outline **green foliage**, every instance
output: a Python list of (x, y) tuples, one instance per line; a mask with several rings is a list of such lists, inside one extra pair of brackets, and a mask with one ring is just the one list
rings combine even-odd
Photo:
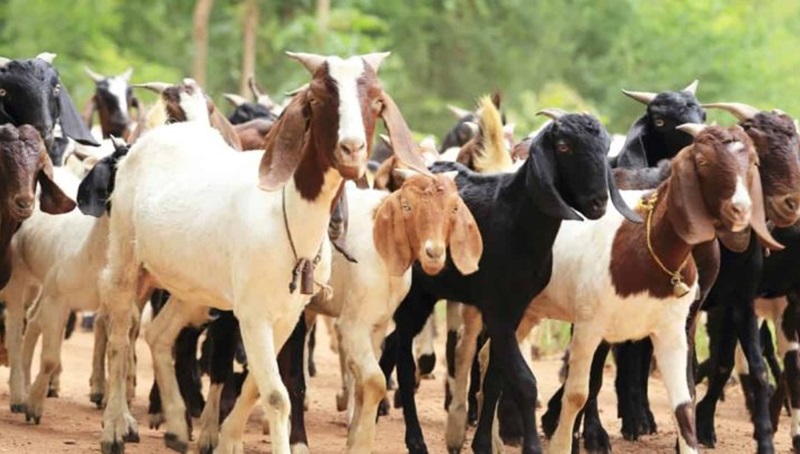
[[(800, 79), (792, 76), (800, 61), (794, 46), (800, 27), (800, 3), (705, 0), (633, 1), (598, 2), (587, 0), (339, 0), (332, 3), (326, 26), (321, 29), (316, 13), (317, 0), (261, 0), (256, 59), (258, 81), (275, 97), (306, 82), (309, 76), (300, 66), (281, 55), (288, 50), (344, 55), (385, 50), (394, 52), (381, 71), (381, 79), (415, 130), (441, 138), (454, 122), (444, 107), (448, 102), (469, 109), (480, 95), (501, 89), (508, 117), (517, 124), (518, 136), (527, 133), (543, 121), (532, 114), (544, 107), (559, 107), (569, 110), (587, 110), (599, 115), (612, 132), (623, 133), (641, 113), (642, 106), (620, 94), (620, 88), (648, 91), (678, 89), (700, 78), (699, 98), (704, 101), (741, 101), (767, 109), (777, 107), (791, 113), (800, 110), (800, 100), (786, 94), (800, 92)], [(193, 57), (192, 28), (194, 1), (135, 0), (74, 0), (67, 4), (44, 0), (0, 0), (0, 55), (20, 59), (46, 50), (60, 54), (55, 63), (79, 105), (92, 94), (92, 82), (82, 73), (85, 64), (102, 73), (117, 73), (133, 65), (135, 82), (158, 80), (174, 82), (190, 75)], [(220, 103), (222, 93), (236, 90), (241, 79), (243, 0), (215, 0), (209, 26), (208, 75), (207, 90)], [(709, 118), (728, 125), (733, 121), (724, 114), (712, 113)]]

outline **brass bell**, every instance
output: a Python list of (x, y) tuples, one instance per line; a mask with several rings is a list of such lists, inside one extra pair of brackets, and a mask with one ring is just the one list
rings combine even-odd
[(690, 292), (690, 288), (687, 284), (683, 282), (680, 276), (675, 276), (670, 280), (673, 285), (673, 290), (674, 296), (679, 298), (684, 296)]

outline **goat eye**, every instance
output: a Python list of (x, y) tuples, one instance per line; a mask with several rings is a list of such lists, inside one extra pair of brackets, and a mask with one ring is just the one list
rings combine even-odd
[(665, 125), (665, 121), (664, 120), (660, 118), (656, 118), (654, 121), (655, 126), (658, 127), (662, 127)]
[(61, 87), (61, 85), (60, 84), (56, 84), (53, 90), (53, 94), (56, 95), (58, 95), (60, 91)]
[(567, 153), (571, 151), (571, 149), (570, 145), (563, 141), (558, 141), (556, 145), (556, 148), (559, 153)]
[(0, 97), (5, 97), (7, 93), (5, 89), (0, 88)]

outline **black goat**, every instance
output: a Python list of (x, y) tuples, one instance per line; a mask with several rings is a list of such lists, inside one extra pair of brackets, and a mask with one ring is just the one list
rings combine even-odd
[(95, 83), (95, 92), (84, 110), (83, 117), (84, 122), (91, 128), (95, 111), (97, 111), (103, 138), (120, 137), (127, 141), (132, 130), (129, 110), (134, 109), (139, 110), (139, 101), (134, 95), (129, 83), (133, 69), (129, 68), (121, 74), (116, 76), (106, 76), (96, 73), (86, 66), (85, 70), (89, 76)]
[(274, 122), (278, 117), (277, 113), (278, 107), (270, 98), (268, 95), (263, 94), (256, 84), (254, 77), (251, 76), (248, 80), (249, 87), (256, 99), (255, 103), (240, 95), (234, 94), (225, 94), (224, 97), (234, 106), (234, 110), (228, 117), (229, 122), (234, 125), (241, 124), (259, 118), (268, 120)]
[(692, 143), (692, 136), (674, 128), (685, 123), (705, 123), (706, 115), (695, 96), (698, 81), (695, 81), (681, 91), (667, 91), (659, 93), (639, 92), (623, 90), (624, 94), (646, 105), (646, 113), (634, 122), (628, 132), (625, 143), (618, 156), (612, 159), (612, 167), (640, 168), (653, 167), (662, 159), (671, 159), (679, 151)]
[[(66, 88), (61, 83), (58, 71), (51, 65), (55, 54), (43, 53), (32, 59), (12, 60), (0, 57), (0, 124), (12, 124), (16, 126), (27, 124), (34, 126), (43, 138), (53, 165), (61, 165), (63, 155), (68, 137), (82, 144), (95, 146), (99, 145), (84, 124), (73, 103)], [(60, 124), (62, 133), (65, 137), (56, 138), (54, 133), (56, 124)]]
[(532, 142), (529, 158), (517, 172), (506, 174), (478, 175), (455, 163), (438, 163), (432, 167), (435, 172), (458, 170), (456, 180), (460, 194), (475, 218), (483, 238), (484, 252), (477, 272), (467, 276), (462, 276), (450, 262), (439, 275), (431, 278), (414, 266), (411, 290), (395, 314), (396, 330), (386, 340), (381, 366), (387, 378), (396, 363), (406, 425), (406, 446), (413, 453), (427, 452), (417, 416), (413, 390), (415, 365), (412, 356), (412, 339), (424, 324), (438, 299), (446, 298), (477, 306), (483, 314), (485, 326), (492, 342), (491, 355), (499, 360), (490, 362), (484, 385), (484, 406), (472, 447), (478, 453), (491, 453), (491, 425), (497, 400), (503, 389), (512, 394), (523, 416), (524, 430), (523, 454), (540, 452), (534, 412), (537, 392), (535, 378), (525, 363), (517, 346), (515, 329), (529, 301), (545, 287), (550, 277), (552, 262), (552, 246), (562, 220), (582, 220), (576, 209), (590, 219), (597, 219), (605, 213), (609, 190), (615, 206), (629, 218), (640, 220), (622, 201), (611, 180), (606, 158), (610, 140), (605, 128), (591, 115), (566, 114), (544, 111), (555, 120)]

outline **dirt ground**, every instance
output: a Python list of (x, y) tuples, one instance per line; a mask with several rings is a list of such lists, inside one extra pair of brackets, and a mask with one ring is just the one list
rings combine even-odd
[[(90, 334), (76, 332), (72, 338), (64, 343), (61, 398), (48, 399), (40, 426), (25, 423), (23, 415), (9, 413), (8, 369), (0, 366), (0, 453), (27, 454), (58, 453), (98, 453), (101, 428), (101, 414), (88, 399), (88, 387), (91, 364), (92, 338)], [(319, 374), (311, 380), (309, 387), (310, 409), (306, 416), (311, 453), (344, 453), (346, 439), (345, 414), (336, 412), (335, 397), (339, 384), (338, 360), (329, 349), (324, 326), (319, 327), (316, 358)], [(651, 379), (650, 396), (659, 429), (659, 433), (638, 442), (626, 442), (619, 434), (620, 424), (616, 417), (616, 402), (612, 386), (605, 386), (600, 396), (601, 417), (612, 438), (614, 453), (674, 453), (675, 433), (664, 388), (658, 379)], [(417, 397), (421, 420), (430, 452), (434, 454), (445, 453), (444, 435), (446, 418), (443, 408), (443, 382), (445, 371), (443, 350), (444, 336), (440, 333), (437, 344), (439, 362), (435, 371), (436, 379), (423, 381)], [(755, 446), (751, 437), (752, 429), (739, 387), (728, 388), (726, 401), (720, 403), (717, 416), (718, 453), (752, 453)], [(173, 452), (164, 447), (161, 432), (147, 428), (147, 395), (153, 379), (150, 356), (141, 338), (137, 344), (139, 362), (137, 394), (132, 410), (139, 423), (141, 443), (126, 445), (127, 454)], [(403, 438), (404, 428), (401, 411), (393, 409), (389, 417), (378, 422), (374, 452), (390, 454), (405, 452)], [(558, 386), (557, 373), (560, 363), (557, 359), (534, 362), (542, 399), (549, 398)], [(270, 452), (269, 436), (261, 434), (261, 410), (256, 410), (250, 419), (245, 442), (247, 454)], [(778, 453), (791, 453), (789, 418), (783, 413), (775, 441)], [(613, 367), (606, 367), (606, 384), (613, 384)], [(701, 396), (704, 391), (702, 386), (698, 391)], [(504, 452), (515, 452), (510, 447)]]

